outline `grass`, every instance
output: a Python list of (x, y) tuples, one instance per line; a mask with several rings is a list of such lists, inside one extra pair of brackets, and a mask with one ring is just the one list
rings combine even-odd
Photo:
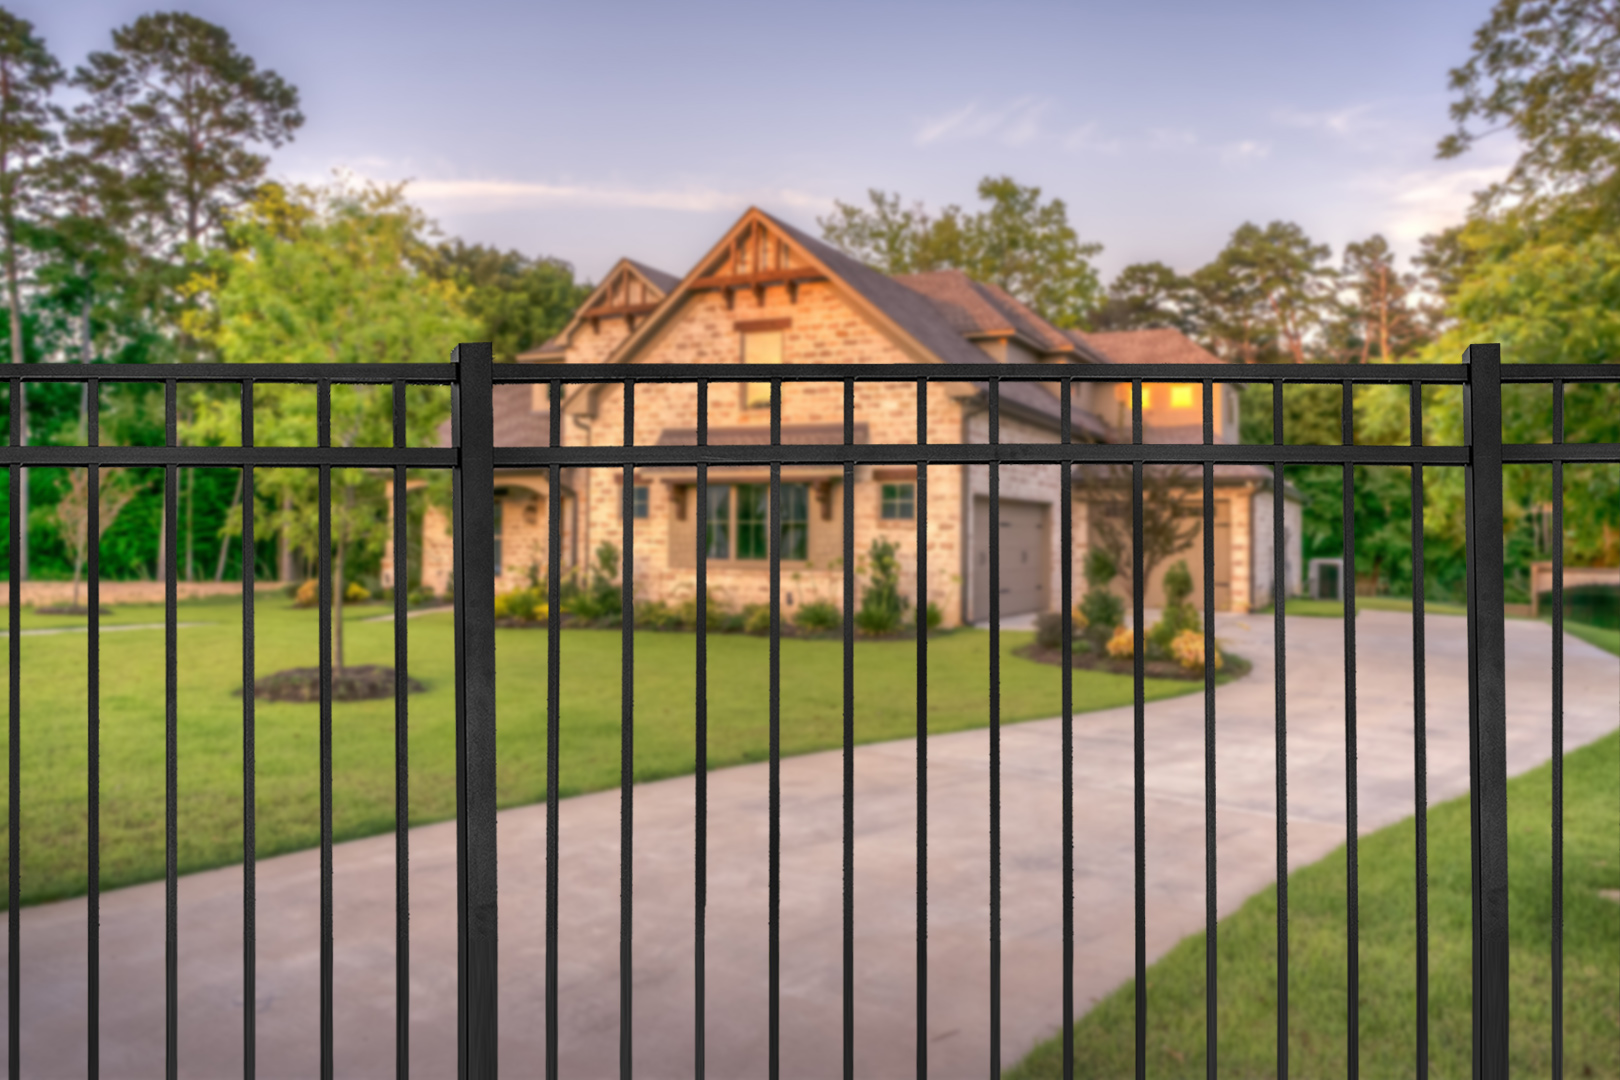
[(1565, 621), (1565, 631), (1570, 635), (1611, 653), (1620, 655), (1620, 629), (1600, 627)]
[[(1565, 757), (1565, 1076), (1620, 1076), (1620, 904), (1601, 893), (1620, 889), (1620, 816), (1614, 777), (1620, 774), (1620, 732)], [(1410, 1076), (1416, 1052), (1414, 825), (1410, 818), (1362, 838), (1360, 849), (1360, 1067), (1363, 1076)], [(1509, 781), (1510, 1039), (1513, 1076), (1551, 1074), (1551, 796), (1549, 764)], [(1297, 1077), (1347, 1074), (1345, 855), (1344, 848), (1289, 877), (1290, 1072)], [(1471, 1008), (1469, 805), (1466, 797), (1434, 807), (1429, 814), (1429, 1001), (1431, 1076), (1470, 1076)], [(1218, 1059), (1221, 1075), (1241, 1078), (1275, 1076), (1275, 889), (1253, 896), (1218, 927)], [(1205, 1073), (1205, 937), (1200, 932), (1179, 943), (1148, 972), (1148, 1076), (1191, 1076)], [(1076, 1077), (1130, 1076), (1134, 1067), (1134, 983), (1127, 983), (1076, 1022)], [(1056, 1037), (1042, 1044), (1007, 1075), (1016, 1080), (1040, 1080), (1061, 1075), (1061, 1044)]]
[[(87, 783), (86, 635), (22, 636), (21, 884), (25, 904), (76, 894), (87, 888)], [(242, 859), (242, 723), (240, 605), (235, 599), (189, 601), (179, 606), (178, 718), (179, 863), (183, 873)], [(165, 741), (164, 634), (141, 630), (104, 635), (101, 644), (101, 881), (106, 888), (162, 877), (164, 863)], [(621, 638), (617, 631), (569, 630), (562, 640), (561, 796), (599, 790), (619, 784)], [(319, 840), (319, 733), (317, 705), (258, 703), (256, 709), (257, 853), (263, 856), (314, 846)], [(410, 820), (415, 825), (454, 816), (453, 618), (446, 612), (409, 620), (410, 669), (429, 689), (410, 698)], [(644, 631), (635, 635), (637, 781), (684, 775), (694, 770), (694, 636)], [(498, 630), (498, 798), (505, 807), (545, 798), (546, 633), (542, 630)], [(393, 702), (338, 703), (334, 712), (333, 761), (334, 835), (341, 840), (394, 828)], [(768, 642), (760, 638), (727, 635), (709, 637), (709, 767), (721, 767), (768, 758)], [(842, 644), (837, 641), (782, 641), (781, 752), (797, 754), (836, 747), (842, 742)], [(856, 644), (856, 741), (867, 743), (915, 735), (915, 642), (860, 642)], [(988, 634), (958, 630), (929, 641), (929, 732), (948, 732), (987, 724)], [(258, 672), (317, 663), (316, 612), (293, 609), (283, 596), (260, 596), (255, 620)], [(1060, 713), (1060, 669), (1014, 656), (1032, 633), (1002, 633), (1001, 715), (1009, 722)], [(372, 604), (346, 610), (347, 662), (392, 664), (392, 623), (362, 621), (387, 609)], [(1073, 687), (1077, 712), (1131, 702), (1133, 681), (1127, 676), (1075, 671)], [(126, 605), (104, 621), (108, 625), (162, 624), (162, 607)], [(1195, 691), (1195, 682), (1148, 680), (1145, 694), (1154, 700)], [(23, 614), (24, 628), (83, 625), (85, 620)]]

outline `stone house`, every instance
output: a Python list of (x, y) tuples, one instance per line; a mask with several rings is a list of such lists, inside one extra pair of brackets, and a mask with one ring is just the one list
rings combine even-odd
[[(747, 211), (682, 279), (627, 259), (618, 262), (556, 337), (517, 359), (525, 363), (736, 363), (737, 384), (710, 384), (707, 421), (711, 444), (768, 444), (771, 384), (748, 381), (746, 372), (780, 364), (1006, 363), (1077, 364), (1217, 362), (1216, 358), (1174, 330), (1095, 333), (1059, 330), (1001, 289), (954, 270), (889, 277), (757, 209)], [(691, 596), (701, 545), (712, 597), (732, 608), (768, 600), (768, 469), (710, 468), (708, 534), (696, 537), (695, 468), (638, 469), (633, 478), (634, 573), (638, 598), (676, 601)], [(1080, 565), (1090, 541), (1088, 484), (1055, 465), (1012, 465), (1000, 469), (1001, 612), (1006, 615), (1055, 610), (1059, 592), (1059, 499), (1073, 499), (1075, 596), (1084, 588)], [(988, 610), (989, 473), (986, 466), (934, 465), (927, 473), (928, 600), (940, 607), (946, 626), (984, 619)], [(842, 468), (792, 467), (782, 468), (782, 594), (786, 614), (808, 601), (842, 599)], [(1219, 609), (1240, 611), (1270, 602), (1270, 469), (1224, 465), (1217, 470), (1216, 601)], [(875, 539), (886, 538), (898, 547), (904, 593), (916, 599), (917, 488), (915, 467), (857, 467), (855, 547), (858, 568)], [(497, 475), (497, 573), (515, 589), (546, 570), (549, 492), (546, 471), (512, 469)], [(603, 543), (623, 550), (623, 469), (569, 469), (561, 485), (562, 563), (571, 571), (587, 566)], [(916, 385), (861, 383), (855, 387), (856, 443), (915, 444), (917, 435)], [(695, 386), (643, 384), (636, 391), (634, 444), (695, 444), (697, 395)], [(624, 445), (622, 386), (565, 387), (559, 430), (567, 445)], [(928, 384), (928, 441), (942, 443), (988, 441), (987, 385), (965, 381)], [(843, 388), (833, 383), (783, 385), (782, 442), (838, 444), (842, 438)], [(1053, 443), (1061, 437), (1057, 384), (1005, 383), (1001, 388), (1000, 439), (1007, 443)], [(1075, 383), (1070, 428), (1076, 442), (1130, 442), (1129, 384)], [(1202, 384), (1144, 386), (1144, 440), (1201, 442)], [(545, 386), (499, 385), (494, 400), (496, 445), (548, 446), (550, 418)], [(422, 581), (436, 592), (450, 583), (451, 557), (446, 515), (430, 506), (423, 524)], [(1238, 441), (1237, 385), (1215, 385), (1215, 439)], [(1299, 506), (1289, 497), (1290, 577), (1299, 576)], [(1201, 536), (1187, 553), (1202, 603)], [(1149, 583), (1148, 604), (1158, 604), (1163, 566)]]

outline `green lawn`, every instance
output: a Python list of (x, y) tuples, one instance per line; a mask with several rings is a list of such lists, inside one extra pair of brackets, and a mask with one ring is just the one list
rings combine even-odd
[(1568, 634), (1609, 652), (1620, 655), (1620, 629), (1600, 627), (1566, 621), (1565, 629)]
[[(86, 887), (87, 829), (85, 634), (21, 638), (23, 729), (21, 752), (22, 896), (29, 903), (79, 893)], [(238, 861), (242, 851), (241, 637), (239, 602), (225, 599), (181, 604), (179, 637), (179, 859), (183, 872)], [(104, 888), (158, 878), (164, 870), (164, 636), (161, 630), (135, 630), (102, 636), (101, 871)], [(574, 630), (563, 635), (561, 795), (613, 787), (620, 779), (620, 635), (615, 631)], [(313, 846), (319, 838), (318, 707), (260, 702), (257, 708), (257, 851), (262, 856)], [(418, 824), (451, 817), (454, 809), (454, 711), (451, 615), (444, 613), (410, 619), (411, 674), (429, 687), (410, 699), (411, 821)], [(694, 767), (694, 636), (645, 632), (636, 634), (636, 779), (649, 780), (689, 773)], [(545, 797), (546, 633), (541, 630), (498, 630), (499, 797), (503, 806), (530, 803)], [(334, 828), (339, 839), (370, 835), (393, 828), (393, 704), (386, 702), (338, 703), (334, 716)], [(716, 634), (709, 639), (709, 766), (765, 760), (768, 755), (768, 643), (758, 638)], [(783, 641), (781, 750), (789, 755), (836, 747), (842, 740), (842, 647), (839, 641)], [(907, 737), (915, 731), (915, 642), (861, 642), (856, 646), (857, 740), (864, 743)], [(930, 641), (930, 732), (953, 731), (987, 724), (988, 634), (960, 631)], [(262, 595), (257, 610), (258, 672), (317, 663), (315, 612), (294, 610), (281, 595)], [(1060, 670), (1011, 655), (1031, 633), (1002, 634), (1002, 715), (1009, 722), (1060, 713)], [(386, 609), (371, 605), (349, 610), (347, 624), (349, 663), (392, 663), (392, 624), (359, 621)], [(1130, 677), (1075, 671), (1074, 700), (1077, 711), (1119, 706), (1133, 697)], [(162, 623), (161, 606), (121, 606), (105, 625)], [(1148, 680), (1150, 700), (1191, 692), (1199, 683)], [(83, 620), (24, 614), (24, 627), (83, 625)]]
[[(1620, 734), (1613, 734), (1565, 758), (1565, 1076), (1620, 1077), (1620, 903), (1601, 894), (1620, 890)], [(1360, 1064), (1363, 1077), (1410, 1076), (1415, 1055), (1414, 824), (1408, 819), (1362, 838), (1360, 849)], [(1509, 783), (1511, 975), (1511, 1049), (1513, 1075), (1550, 1075), (1551, 770), (1548, 764)], [(1346, 1075), (1345, 854), (1340, 850), (1289, 877), (1290, 1072), (1296, 1077)], [(1469, 807), (1464, 797), (1430, 811), (1429, 1008), (1432, 1076), (1465, 1077), (1470, 1074), (1471, 1009)], [(1218, 931), (1218, 1056), (1221, 1075), (1240, 1078), (1275, 1076), (1275, 889), (1267, 889), (1220, 923)], [(1205, 1070), (1205, 936), (1200, 932), (1180, 942), (1148, 972), (1148, 1076), (1202, 1076)], [(1134, 984), (1128, 981), (1075, 1024), (1077, 1077), (1129, 1076), (1134, 1068)], [(1007, 1075), (1022, 1080), (1061, 1076), (1061, 1043), (1052, 1038)]]

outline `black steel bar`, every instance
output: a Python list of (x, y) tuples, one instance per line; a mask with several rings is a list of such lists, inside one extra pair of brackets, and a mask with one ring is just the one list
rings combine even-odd
[[(8, 836), (8, 1073), (11, 1080), (20, 1080), (20, 763), (21, 727), (20, 704), (21, 517), (20, 513), (22, 469), (14, 464), (9, 467), (9, 546), (8, 611), (9, 645)], [(12, 445), (17, 445), (21, 426), (22, 389), (20, 383), (12, 383), (10, 398), (10, 437)]]
[[(1218, 1042), (1217, 863), (1216, 772), (1216, 662), (1219, 655), (1215, 635), (1215, 564), (1214, 535), (1216, 524), (1213, 464), (1205, 463), (1203, 470), (1203, 546), (1205, 729), (1204, 733), (1205, 767), (1205, 910), (1206, 926), (1205, 957), (1206, 979), (1206, 1075), (1209, 1080), (1217, 1078)], [(1215, 384), (1206, 380), (1203, 386), (1203, 434), (1206, 445), (1214, 442), (1213, 400)]]
[[(1551, 717), (1552, 787), (1551, 976), (1552, 1076), (1558, 1080), (1564, 1075), (1564, 775), (1563, 767), (1564, 745), (1564, 604), (1563, 585), (1564, 563), (1564, 465), (1556, 460), (1552, 466), (1552, 713)], [(1563, 445), (1565, 436), (1565, 405), (1564, 382), (1553, 383), (1553, 445)]]
[[(780, 727), (780, 551), (782, 537), (780, 466), (773, 464), (770, 477), (769, 610), (770, 614), (769, 665), (768, 918), (768, 1074), (771, 1080), (777, 1080), (780, 1074), (780, 866), (781, 852)], [(773, 431), (779, 427), (780, 387), (777, 383), (772, 391)]]
[(1620, 444), (1567, 444), (1559, 446), (1544, 444), (1518, 444), (1502, 447), (1502, 461), (1508, 464), (1561, 462), (1568, 463), (1609, 463), (1620, 462)]
[[(1415, 868), (1416, 910), (1416, 1076), (1429, 1076), (1428, 979), (1429, 975), (1426, 720), (1426, 570), (1424, 548), (1424, 476), (1422, 466), (1411, 467), (1412, 498), (1413, 604), (1414, 704), (1413, 738), (1414, 742)], [(1424, 442), (1421, 385), (1413, 383), (1410, 393), (1411, 445), (1418, 446)]]
[[(842, 800), (843, 912), (842, 973), (843, 1023), (843, 1080), (854, 1080), (854, 743), (855, 739), (854, 700), (854, 633), (855, 595), (854, 565), (856, 557), (854, 519), (855, 465), (846, 462), (843, 475), (842, 507), (843, 557), (842, 561), (843, 717)], [(847, 380), (843, 385), (844, 445), (854, 444), (855, 383)]]
[[(390, 469), (399, 466), (426, 469), (452, 469), (456, 463), (455, 450), (437, 448), (192, 446), (177, 448), (135, 446), (131, 447), (46, 447), (0, 448), (0, 465), (67, 467), (106, 466), (155, 467), (316, 467)], [(539, 447), (498, 447), (494, 452), (495, 468), (543, 468), (555, 461), (563, 467), (669, 467), (765, 465), (776, 455), (784, 467), (856, 464), (913, 464), (916, 456), (914, 444), (858, 446), (792, 444), (774, 454), (762, 445), (613, 447), (609, 446)], [(1154, 444), (1136, 447), (1124, 444), (1007, 443), (995, 454), (982, 444), (938, 444), (931, 448), (931, 464), (1000, 464), (1129, 463), (1139, 459), (1151, 464), (1251, 463), (1272, 465), (1280, 456), (1273, 447), (1249, 445)], [(1284, 448), (1280, 458), (1288, 464), (1438, 465), (1461, 466), (1469, 460), (1466, 447), (1340, 446), (1299, 445)], [(1504, 448), (1505, 462), (1620, 462), (1620, 444), (1573, 444), (1557, 449), (1544, 444), (1524, 444)]]
[(321, 448), (331, 448), (331, 382), (328, 378), (317, 381), (317, 445)]
[[(497, 982), (498, 941), (496, 813), (496, 678), (494, 622), (494, 505), (492, 347), (488, 342), (459, 344), (454, 352), (460, 378), (454, 394), (454, 439), (461, 461), (454, 474), (455, 598), (457, 693), (457, 764), (458, 916), (460, 1068), (466, 1080), (493, 1080), (498, 1069)], [(556, 500), (558, 487), (549, 488), (547, 497)]]
[(84, 467), (94, 463), (104, 466), (163, 467), (172, 464), (185, 468), (204, 467), (239, 468), (252, 466), (313, 468), (323, 464), (341, 468), (390, 468), (397, 465), (426, 468), (451, 468), (455, 462), (454, 451), (434, 448), (344, 447), (269, 447), (203, 446), (170, 447), (150, 446), (111, 446), (95, 448), (78, 446), (39, 446), (0, 450), (0, 463), (29, 466)]
[[(330, 466), (321, 466), (318, 472), (319, 638), (319, 687), (320, 913), (319, 985), (320, 989), (320, 1066), (322, 1080), (333, 1080), (335, 1069), (334, 1024), (333, 851), (332, 741), (333, 667), (333, 564)], [(323, 446), (329, 439), (329, 416), (323, 407), (318, 425)], [(458, 535), (458, 545), (465, 540)]]
[[(453, 364), (376, 363), (372, 364), (329, 363), (288, 364), (170, 363), (166, 364), (132, 364), (98, 368), (100, 380), (107, 383), (161, 383), (173, 380), (186, 383), (222, 383), (315, 384), (323, 379), (350, 384), (378, 384), (402, 380), (421, 385), (452, 385), (456, 377)], [(85, 368), (55, 363), (8, 365), (0, 374), (0, 380), (36, 382), (86, 382)]]
[[(1160, 364), (1076, 365), (1065, 369), (1063, 377), (1085, 382), (1123, 383), (1138, 380), (1153, 383), (1188, 383), (1209, 379), (1242, 384), (1339, 384), (1348, 378), (1362, 384), (1463, 384), (1467, 374), (1456, 364), (1404, 365), (1316, 364), (1290, 365)], [(936, 364), (774, 364), (771, 374), (772, 381), (838, 383), (846, 381), (897, 383), (918, 380), (984, 383), (992, 381), (1052, 382), (1052, 367), (1038, 363), (986, 363), (953, 364), (943, 370)], [(736, 381), (736, 364), (658, 364), (639, 367), (635, 377), (639, 383), (693, 383), (703, 380)], [(1620, 365), (1576, 365), (1573, 375), (1562, 374), (1569, 366), (1523, 365), (1513, 370), (1523, 373), (1519, 381), (1549, 381), (1553, 376), (1592, 382), (1620, 381)], [(619, 383), (625, 378), (622, 365), (599, 364), (568, 364), (566, 378), (568, 384)], [(502, 365), (494, 375), (496, 383), (540, 383), (547, 378), (525, 365)], [(244, 377), (244, 366), (222, 365), (218, 377), (236, 381)], [(284, 366), (268, 365), (284, 381), (314, 381), (289, 374)], [(61, 365), (40, 365), (27, 371), (31, 380), (38, 369), (48, 379)], [(341, 365), (329, 377), (351, 382)], [(189, 381), (192, 364), (178, 368)], [(196, 365), (197, 370), (208, 371), (208, 365)]]
[[(1343, 465), (1342, 488), (1343, 572), (1342, 576), (1344, 643), (1346, 814), (1346, 906), (1347, 1018), (1346, 1037), (1347, 1075), (1353, 1079), (1359, 1075), (1359, 871), (1357, 735), (1355, 515), (1354, 464)], [(1344, 445), (1354, 445), (1353, 383), (1343, 384), (1341, 427)]]
[[(768, 1073), (771, 1080), (777, 1080), (780, 1072), (780, 735), (780, 550), (782, 537), (781, 514), (781, 465), (773, 460), (771, 464), (769, 503), (770, 540), (769, 545), (769, 662), (768, 925), (769, 998), (768, 1003)], [(770, 414), (770, 443), (774, 454), (781, 441), (782, 382), (776, 380), (771, 383)]]
[[(1147, 445), (1074, 443), (1067, 446), (1055, 443), (1006, 443), (997, 450), (980, 443), (950, 443), (931, 446), (930, 459), (933, 465), (1107, 463), (1127, 465), (1139, 460), (1149, 464), (1254, 463), (1323, 464), (1404, 465), (1415, 463), (1461, 466), (1468, 458), (1466, 447), (1342, 446), (1302, 445), (1277, 448), (1252, 445), (1151, 444)], [(758, 444), (698, 447), (675, 445), (633, 447), (593, 446), (565, 447), (553, 453), (542, 447), (501, 447), (494, 453), (497, 468), (532, 468), (547, 465), (554, 456), (564, 467), (618, 467), (628, 463), (644, 468), (689, 469), (698, 464), (766, 467), (775, 459), (786, 468), (805, 466), (835, 467), (850, 462), (860, 465), (913, 465), (916, 457), (915, 444), (870, 444), (847, 448), (836, 444), (791, 444), (777, 448)], [(185, 465), (300, 464), (294, 457), (270, 457), (268, 451), (256, 451), (247, 462), (241, 450), (200, 446), (179, 456)], [(1567, 459), (1598, 460), (1620, 456), (1620, 445), (1567, 446)], [(336, 461), (340, 465), (397, 464), (397, 459), (348, 455), (338, 460), (339, 450), (314, 452), (313, 461)], [(23, 463), (80, 464), (71, 454), (28, 452)], [(442, 467), (442, 460), (430, 458), (407, 462), (422, 467)], [(144, 458), (130, 457), (122, 463), (144, 463), (157, 456), (148, 452)], [(406, 452), (383, 450), (363, 453), (399, 455)]]
[[(409, 809), (408, 602), (409, 584), (408, 471), (400, 465), (393, 472), (392, 526), (393, 566), (395, 727), (394, 732), (395, 774), (395, 1070), (397, 1080), (407, 1080), (410, 1069), (410, 972)], [(407, 417), (406, 384), (396, 382), (393, 387), (394, 445), (403, 446), (407, 440)]]
[[(708, 488), (707, 465), (698, 465), (696, 488), (696, 564), (695, 739), (694, 962), (694, 1077), (703, 1080), (706, 1074), (705, 1047), (706, 1017), (707, 781), (707, 636)], [(706, 445), (708, 440), (708, 383), (697, 384), (697, 446)]]
[[(620, 874), (619, 1067), (621, 1080), (630, 1080), (632, 1073), (633, 1028), (633, 952), (634, 748), (634, 536), (635, 504), (634, 467), (627, 465), (623, 468), (621, 513), (623, 522), (621, 600), (621, 733), (620, 792)], [(635, 435), (635, 382), (627, 379), (623, 386), (623, 445), (633, 447)]]
[(1285, 445), (1285, 417), (1283, 383), (1273, 383), (1273, 450), (1276, 455), (1273, 466), (1273, 567), (1272, 594), (1274, 615), (1275, 719), (1275, 766), (1277, 909), (1277, 1015), (1276, 1048), (1278, 1080), (1286, 1080), (1289, 1066), (1288, 1027), (1289, 1014), (1288, 993), (1289, 987), (1287, 905), (1288, 900), (1286, 706), (1286, 530), (1284, 509), (1286, 485), (1285, 458), (1281, 448)]
[[(927, 939), (928, 915), (927, 739), (928, 719), (927, 576), (928, 572), (927, 531), (927, 456), (918, 455), (913, 501), (917, 540), (916, 627), (917, 745), (917, 898), (916, 921), (917, 1003), (917, 1073), (919, 1080), (927, 1080), (928, 962)], [(928, 385), (926, 380), (917, 380), (917, 445), (920, 450), (928, 445)], [(996, 387), (992, 382), (990, 400), (995, 401)]]
[(1500, 347), (1495, 345), (1471, 345), (1465, 354), (1471, 378), (1464, 392), (1465, 438), (1474, 459), (1465, 469), (1469, 640), (1474, 983), (1473, 1010), (1475, 1075), (1481, 1080), (1496, 1080), (1508, 1076), (1508, 944), (1504, 559)]
[[(1139, 461), (1132, 465), (1133, 567), (1132, 579), (1134, 648), (1133, 653), (1134, 759), (1134, 838), (1135, 1074), (1138, 1080), (1145, 1080), (1147, 1069), (1147, 1007), (1145, 788), (1145, 626), (1144, 464)], [(1139, 444), (1142, 424), (1141, 387), (1138, 382), (1133, 388), (1133, 426)]]
[[(166, 692), (165, 737), (165, 1007), (166, 1073), (169, 1080), (178, 1080), (178, 826), (177, 599), (178, 467), (169, 465), (165, 476), (163, 553), (165, 589), (165, 670)], [(174, 382), (167, 384), (167, 424), (169, 445), (176, 443)]]
[[(547, 760), (546, 807), (546, 952), (545, 999), (546, 1050), (545, 1073), (547, 1080), (559, 1080), (558, 1053), (559, 1027), (558, 1004), (559, 978), (558, 953), (559, 881), (560, 688), (561, 584), (562, 569), (561, 496), (561, 467), (554, 459), (548, 469), (547, 503), (548, 507)], [(561, 447), (562, 384), (554, 379), (549, 385), (549, 447)]]
[[(87, 576), (87, 829), (88, 833), (87, 946), (87, 1073), (92, 1079), (100, 1076), (100, 874), (100, 565), (99, 554), (100, 522), (100, 467), (92, 465), (87, 470), (86, 572)], [(94, 432), (87, 432), (87, 442), (94, 446)]]
[[(989, 712), (989, 823), (990, 867), (989, 925), (990, 943), (990, 1076), (999, 1076), (1001, 1057), (1001, 797), (1000, 666), (1000, 482), (999, 466), (993, 462), (988, 467), (988, 519), (987, 523), (989, 668), (988, 706)], [(1000, 448), (999, 427), (1000, 383), (992, 381), (988, 420), (988, 446)]]
[[(1073, 1080), (1074, 1070), (1073, 1026), (1075, 1010), (1074, 987), (1074, 930), (1073, 679), (1073, 565), (1074, 555), (1072, 509), (1073, 497), (1071, 467), (1064, 464), (1061, 468), (1059, 491), (1060, 511), (1061, 696), (1062, 700), (1062, 868), (1063, 940), (1062, 973), (1063, 982), (1062, 1073), (1064, 1080)], [(1066, 379), (1061, 384), (1061, 416), (1060, 441), (1066, 444), (1072, 441), (1072, 382)]]
[[(245, 1080), (256, 1077), (256, 684), (255, 523), (256, 475), (250, 467), (242, 472), (242, 601), (243, 643), (242, 647), (243, 713), (243, 1051)], [(253, 440), (250, 386), (244, 386), (243, 439), (250, 444)]]

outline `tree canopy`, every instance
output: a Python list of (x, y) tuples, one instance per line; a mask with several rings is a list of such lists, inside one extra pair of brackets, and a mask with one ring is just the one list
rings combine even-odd
[(1022, 185), (1007, 176), (983, 178), (976, 190), (984, 208), (973, 213), (951, 204), (935, 215), (918, 202), (907, 208), (900, 195), (871, 189), (867, 208), (836, 201), (834, 213), (818, 220), (824, 239), (887, 274), (910, 274), (945, 269), (961, 269), (977, 280), (997, 285), (1060, 327), (1084, 326), (1101, 297), (1101, 284), (1091, 259), (1103, 250), (1100, 243), (1082, 241), (1069, 221), (1067, 204), (1061, 199), (1042, 200), (1042, 188)]

